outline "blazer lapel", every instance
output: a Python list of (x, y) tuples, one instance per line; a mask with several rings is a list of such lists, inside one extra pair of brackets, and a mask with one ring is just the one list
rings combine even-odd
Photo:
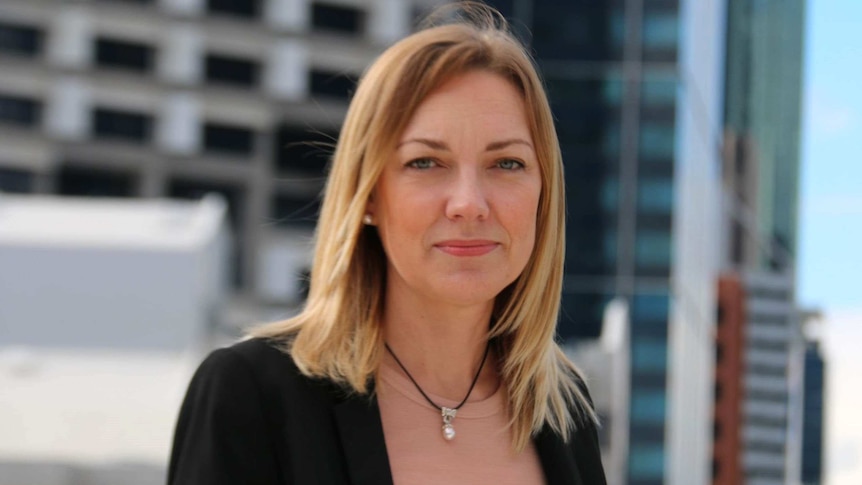
[(541, 431), (536, 437), (534, 441), (547, 481), (547, 485), (584, 485), (570, 448), (561, 438), (546, 426)]
[(383, 434), (382, 425), (376, 398), (369, 398), (358, 396), (352, 396), (335, 405), (334, 412), (340, 439), (345, 458), (351, 485), (392, 485), (391, 472)]

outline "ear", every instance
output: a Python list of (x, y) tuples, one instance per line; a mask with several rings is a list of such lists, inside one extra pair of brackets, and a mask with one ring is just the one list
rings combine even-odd
[(367, 225), (375, 225), (376, 219), (374, 198), (373, 194), (370, 195), (365, 209), (365, 213), (363, 217), (363, 223)]

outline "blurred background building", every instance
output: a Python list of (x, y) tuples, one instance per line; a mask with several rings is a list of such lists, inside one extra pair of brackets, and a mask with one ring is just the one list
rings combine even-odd
[(344, 0), (320, 2), (309, 0), (113, 0), (51, 1), (1, 0), (0, 9), (0, 125), (0, 191), (71, 196), (198, 199), (208, 192), (220, 193), (227, 202), (229, 224), (236, 244), (231, 263), (233, 284), (240, 301), (293, 304), (302, 300), (303, 278), (309, 257), (307, 248), (315, 220), (328, 154), (336, 137), (355, 81), (364, 68), (384, 47), (411, 31), (411, 20), (430, 2), (417, 0)]
[[(182, 395), (202, 349), (236, 337), (240, 326), (287, 315), (302, 301), (312, 232), (328, 158), (357, 76), (378, 53), (411, 30), (412, 20), (432, 2), (417, 0), (0, 0), (0, 233), (0, 448), (0, 483), (7, 485), (163, 484), (173, 425)], [(167, 202), (162, 199), (201, 199), (209, 193), (219, 194), (224, 203)], [(206, 261), (216, 252), (221, 264)], [(219, 277), (223, 265), (230, 277)]]
[[(714, 327), (719, 258), (723, 56), (725, 40), (725, 7), (722, 1), (566, 1), (489, 1), (510, 18), (532, 48), (547, 84), (565, 161), (568, 204), (566, 280), (560, 336), (569, 341), (591, 340), (600, 335), (605, 304), (618, 296), (629, 303), (630, 335), (630, 367), (625, 458), (613, 472), (616, 482), (634, 485), (673, 484), (705, 484), (711, 482)], [(612, 428), (619, 416), (607, 417)]]
[[(534, 54), (548, 89), (566, 164), (568, 212), (566, 277), (559, 335), (573, 359), (585, 369), (604, 427), (600, 434), (610, 483), (634, 485), (796, 484), (800, 473), (817, 474), (816, 451), (817, 398), (817, 373), (803, 365), (806, 346), (794, 293), (803, 0), (493, 0)], [(208, 324), (218, 335), (234, 336), (239, 326), (289, 314), (303, 301), (311, 238), (328, 158), (357, 77), (378, 52), (412, 30), (414, 19), (443, 0), (0, 0), (0, 192), (102, 198), (104, 203), (123, 199), (198, 199), (215, 192), (225, 201), (225, 226), (233, 242), (228, 260), (230, 296)], [(146, 450), (131, 448), (100, 475), (91, 470), (89, 484), (107, 483), (146, 457), (150, 477), (159, 475), (158, 444)], [(68, 484), (80, 467), (37, 480), (48, 471), (22, 459), (6, 463), (31, 485)], [(193, 358), (165, 367), (174, 400), (180, 398)], [(32, 357), (5, 359), (11, 376), (29, 375)], [(173, 421), (170, 399), (166, 398), (160, 419)], [(167, 452), (166, 432), (152, 438)], [(25, 389), (24, 380), (5, 382)]]
[[(742, 327), (742, 368), (734, 358), (738, 353), (718, 337), (717, 371), (732, 376), (743, 385), (740, 393), (728, 392), (728, 382), (716, 382), (716, 401), (740, 414), (743, 426), (738, 436), (716, 417), (716, 444), (724, 439), (727, 453), (716, 456), (714, 484), (783, 484), (802, 483), (803, 402), (807, 402), (805, 314), (797, 302), (796, 294), (802, 80), (806, 2), (802, 0), (727, 0), (726, 59), (724, 90), (724, 153), (723, 180), (722, 267), (725, 277), (736, 282), (735, 295), (741, 295), (719, 308), (719, 314), (735, 313), (739, 298), (744, 299), (742, 317), (737, 323)], [(727, 433), (736, 441), (729, 444)]]

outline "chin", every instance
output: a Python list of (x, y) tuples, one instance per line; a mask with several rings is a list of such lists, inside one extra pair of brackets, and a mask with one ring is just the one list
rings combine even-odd
[(439, 300), (448, 302), (457, 306), (469, 306), (493, 303), (496, 298), (508, 285), (501, 286), (498, 284), (486, 286), (473, 282), (464, 284), (450, 284), (441, 289), (437, 292)]

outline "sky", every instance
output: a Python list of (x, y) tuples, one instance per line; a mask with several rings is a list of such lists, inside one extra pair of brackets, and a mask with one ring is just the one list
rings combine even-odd
[(827, 361), (827, 428), (826, 463), (829, 479), (827, 485), (862, 485), (862, 398), (862, 283), (862, 116), (862, 0), (808, 0), (803, 116), (802, 159), (798, 276), (798, 298), (802, 305), (823, 311), (823, 319), (819, 325)]

